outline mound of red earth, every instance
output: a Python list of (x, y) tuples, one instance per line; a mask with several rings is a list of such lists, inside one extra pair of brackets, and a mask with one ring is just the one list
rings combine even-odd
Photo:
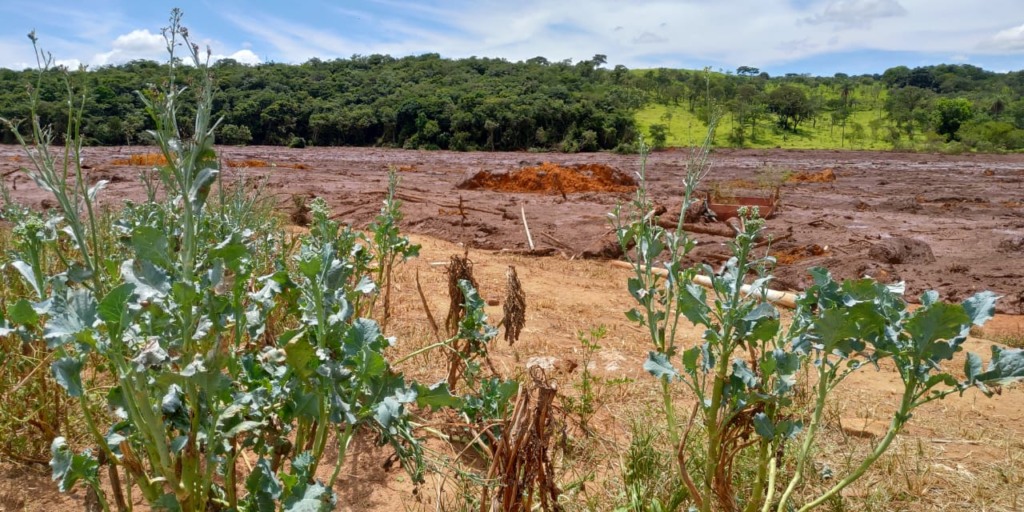
[(482, 189), (501, 192), (518, 192), (548, 194), (562, 194), (582, 192), (630, 192), (636, 189), (636, 181), (630, 176), (610, 166), (601, 164), (581, 164), (566, 166), (546, 162), (537, 166), (525, 167), (506, 173), (494, 173), (490, 171), (482, 171), (458, 185), (459, 189), (477, 190)]

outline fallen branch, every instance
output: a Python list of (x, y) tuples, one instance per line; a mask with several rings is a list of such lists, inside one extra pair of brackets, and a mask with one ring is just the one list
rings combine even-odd
[(426, 314), (435, 337), (436, 342), (439, 343), (442, 341), (438, 326), (433, 316), (421, 286), (418, 269), (415, 271), (415, 279), (417, 290), (421, 299), (422, 305)]
[(533, 249), (503, 249), (497, 252), (503, 254), (534, 256), (551, 256), (558, 250), (552, 247), (547, 248)]
[(768, 235), (765, 239), (761, 241), (756, 243), (752, 248), (759, 248), (769, 244), (773, 244), (790, 238), (794, 235), (791, 228), (786, 234), (777, 236), (772, 235)]
[(565, 249), (571, 251), (575, 251), (572, 247), (549, 234), (544, 232), (540, 232), (540, 235), (548, 239), (557, 245)]
[[(760, 290), (767, 301), (790, 309), (796, 309), (796, 304), (797, 294), (768, 289)], [(712, 281), (709, 277), (702, 275), (695, 275), (692, 281), (697, 284), (709, 288), (713, 286)], [(634, 269), (633, 264), (623, 261), (612, 261), (610, 265), (621, 268)], [(651, 271), (655, 274), (661, 276), (668, 276), (668, 270), (661, 268), (652, 268)], [(750, 285), (742, 285), (741, 292), (745, 294), (750, 294), (754, 291)]]
[(400, 199), (406, 202), (413, 203), (430, 203), (435, 204), (440, 207), (462, 211), (464, 210), (497, 215), (501, 215), (502, 213), (496, 210), (491, 210), (487, 209), (455, 204), (450, 204), (438, 202), (435, 202), (425, 198), (404, 194), (396, 194), (396, 198)]

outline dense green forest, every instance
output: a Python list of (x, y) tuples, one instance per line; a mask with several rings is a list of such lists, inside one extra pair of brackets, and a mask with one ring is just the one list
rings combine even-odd
[[(229, 144), (392, 146), (410, 148), (466, 150), (527, 150), (594, 151), (604, 149), (633, 150), (638, 133), (646, 136), (656, 146), (689, 144), (703, 131), (712, 112), (721, 118), (717, 146), (1011, 151), (1024, 149), (1024, 71), (997, 74), (971, 65), (899, 66), (875, 75), (819, 77), (793, 74), (774, 77), (746, 65), (731, 73), (665, 69), (629, 70), (622, 66), (607, 68), (604, 54), (579, 62), (552, 62), (540, 57), (521, 62), (482, 58), (451, 60), (428, 54), (403, 58), (375, 55), (325, 61), (314, 59), (300, 65), (270, 64), (247, 66), (227, 59), (214, 65), (219, 87), (215, 107), (223, 119), (218, 141)], [(166, 77), (164, 65), (143, 60), (70, 74), (73, 86), (86, 93), (82, 130), (90, 144), (137, 144), (148, 125), (135, 92)], [(26, 113), (26, 86), (34, 81), (34, 71), (0, 70), (0, 118), (23, 118)], [(56, 71), (44, 76), (40, 116), (62, 133), (65, 90)], [(13, 133), (0, 130), (0, 142), (13, 142)]]
[[(637, 138), (633, 113), (643, 104), (643, 94), (622, 81), (626, 74), (601, 68), (603, 56), (574, 64), (549, 62), (541, 57), (518, 63), (497, 59), (442, 59), (436, 53), (399, 59), (379, 55), (324, 61), (314, 59), (300, 65), (274, 64), (248, 66), (224, 59), (213, 66), (219, 88), (214, 107), (223, 118), (218, 141), (229, 144), (314, 145), (381, 145), (416, 148), (517, 150), (533, 147), (555, 148), (567, 151), (610, 149)], [(168, 76), (163, 66), (152, 62), (138, 61), (71, 75), (72, 81), (88, 90), (82, 132), (94, 144), (134, 144), (148, 125), (135, 92)], [(27, 96), (24, 86), (34, 78), (32, 72), (0, 71), (0, 117), (25, 117)], [(57, 125), (63, 124), (64, 92), (56, 75), (45, 80), (40, 117)], [(0, 140), (11, 143), (14, 134), (5, 131)]]

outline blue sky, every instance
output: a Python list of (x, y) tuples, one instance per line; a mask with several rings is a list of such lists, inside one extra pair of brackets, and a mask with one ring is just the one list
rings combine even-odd
[(137, 59), (164, 60), (166, 56), (160, 32), (172, 7), (181, 7), (195, 41), (209, 45), (216, 57), (230, 57), (245, 63), (272, 62), (300, 63), (314, 57), (324, 59), (381, 53), (399, 56), (432, 52), (447, 57), (487, 56), (519, 61), (541, 55), (553, 61), (590, 59), (594, 54), (606, 54), (610, 65), (623, 64), (631, 68), (660, 67), (734, 69), (739, 66), (754, 66), (775, 75), (791, 72), (821, 75), (879, 73), (895, 65), (917, 66), (944, 63), (968, 63), (999, 72), (1024, 69), (1024, 0), (601, 0), (579, 1), (537, 0), (428, 0), (292, 1), (182, 0), (175, 2), (128, 0), (50, 0), (33, 3), (0, 3), (0, 67), (21, 69), (35, 63), (26, 34), (35, 28), (42, 45), (61, 63), (94, 67)]

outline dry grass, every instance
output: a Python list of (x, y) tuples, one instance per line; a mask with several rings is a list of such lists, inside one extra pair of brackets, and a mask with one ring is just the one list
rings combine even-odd
[[(624, 505), (622, 468), (632, 435), (630, 426), (639, 421), (658, 429), (664, 420), (656, 411), (660, 396), (654, 382), (640, 367), (649, 345), (641, 330), (625, 321), (622, 313), (630, 304), (623, 285), (627, 273), (598, 262), (471, 252), (480, 293), (486, 299), (504, 296), (507, 266), (514, 265), (530, 304), (520, 341), (511, 347), (503, 343), (493, 343), (490, 352), (498, 371), (507, 376), (524, 374), (527, 361), (545, 359), (552, 361), (559, 395), (575, 396), (579, 370), (567, 372), (560, 361), (580, 361), (583, 355), (575, 333), (603, 324), (609, 331), (592, 361), (591, 372), (606, 379), (633, 379), (601, 395), (602, 402), (590, 423), (594, 435), (584, 434), (570, 415), (565, 418), (562, 433), (555, 437), (559, 450), (552, 456), (557, 480), (564, 493), (561, 501), (566, 510), (608, 510)], [(967, 509), (1002, 511), (1020, 510), (1024, 496), (1024, 446), (1018, 425), (1021, 414), (1009, 405), (1020, 390), (1008, 390), (991, 402), (975, 393), (930, 404), (916, 413), (906, 432), (864, 478), (844, 492), (842, 499), (824, 505), (821, 510), (912, 510), (922, 512)], [(851, 419), (858, 419), (869, 426), (887, 423), (896, 389), (888, 390), (891, 368), (865, 370), (843, 385), (828, 409), (823, 435), (804, 497), (827, 484), (817, 476), (828, 464), (836, 478), (871, 449), (877, 438), (852, 436), (841, 427), (854, 428)], [(442, 314), (447, 306), (447, 281), (444, 266), (431, 264), (462, 253), (462, 247), (433, 239), (414, 237), (423, 246), (421, 257), (399, 268), (396, 275), (396, 315), (390, 333), (401, 341), (395, 353), (406, 353), (433, 342), (415, 285), (414, 272), (419, 269), (424, 294), (435, 316)], [(406, 362), (401, 369), (411, 378), (433, 383), (445, 376), (444, 356), (431, 353)], [(456, 498), (455, 494), (479, 492), (480, 486), (458, 485), (449, 477), (443, 493), (447, 504), (466, 503), (471, 497)], [(679, 388), (674, 397), (681, 410), (691, 408), (693, 398)], [(502, 318), (501, 305), (487, 307), (492, 325)], [(700, 334), (694, 330), (684, 333), (684, 344), (695, 343)], [(976, 342), (969, 350), (986, 354), (987, 348)], [(949, 367), (958, 368), (963, 362), (957, 359)], [(421, 510), (435, 510), (425, 504)]]

